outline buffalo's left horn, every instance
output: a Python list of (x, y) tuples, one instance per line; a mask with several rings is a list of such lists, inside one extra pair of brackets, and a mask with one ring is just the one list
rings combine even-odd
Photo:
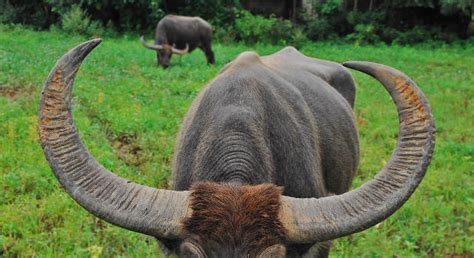
[(175, 48), (175, 45), (172, 46), (172, 51), (174, 54), (183, 55), (188, 53), (189, 49), (189, 45), (187, 44), (186, 43), (186, 48), (182, 50)]
[(373, 179), (358, 188), (344, 194), (317, 199), (313, 198), (300, 199), (283, 196), (282, 201), (282, 210), (280, 218), (288, 232), (288, 240), (297, 243), (313, 243), (333, 239), (364, 230), (382, 221), (391, 215), (405, 203), (421, 181), (430, 162), (434, 150), (435, 128), (432, 113), (424, 94), (417, 87), (414, 82), (401, 72), (387, 66), (369, 62), (348, 62), (343, 65), (371, 75), (381, 82), (390, 94), (397, 107), (399, 118), (399, 131), (397, 145), (388, 163)]
[(146, 42), (143, 35), (140, 38), (140, 40), (143, 46), (149, 49), (156, 50), (160, 50), (164, 48), (162, 45), (152, 45)]
[(114, 174), (99, 164), (87, 150), (81, 141), (76, 129), (71, 113), (71, 102), (73, 82), (80, 65), (85, 58), (102, 40), (95, 39), (81, 44), (68, 52), (58, 61), (46, 80), (41, 96), (39, 110), (39, 132), (41, 144), (47, 159), (53, 171), (61, 184), (74, 200), (94, 215), (111, 223), (134, 231), (161, 238), (175, 239), (183, 234), (180, 220), (186, 216), (188, 204), (189, 193), (156, 189), (134, 183), (120, 177)]

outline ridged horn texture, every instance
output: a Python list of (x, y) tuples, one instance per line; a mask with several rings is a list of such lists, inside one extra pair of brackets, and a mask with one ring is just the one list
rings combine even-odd
[(148, 43), (145, 40), (143, 35), (142, 37), (141, 35), (140, 40), (143, 46), (149, 49), (156, 50), (160, 50), (164, 48), (162, 45), (152, 45)]
[(172, 47), (172, 51), (174, 54), (181, 55), (187, 54), (189, 50), (189, 46), (187, 43), (185, 49), (181, 49), (183, 50), (175, 48), (174, 44)]
[(399, 134), (396, 148), (386, 166), (371, 180), (358, 188), (344, 194), (317, 199), (313, 198), (299, 199), (283, 196), (281, 219), (288, 232), (288, 240), (297, 243), (313, 243), (333, 239), (364, 230), (382, 221), (391, 215), (405, 203), (421, 181), (430, 162), (434, 150), (435, 128), (432, 113), (424, 94), (417, 87), (414, 82), (401, 72), (384, 65), (368, 62), (360, 62), (355, 61), (344, 63), (344, 66), (358, 70), (373, 76), (382, 83), (391, 96), (397, 107), (399, 118)]
[(80, 139), (73, 121), (71, 113), (71, 101), (73, 82), (80, 65), (84, 59), (102, 40), (95, 39), (81, 44), (68, 52), (60, 59), (50, 73), (41, 95), (39, 111), (39, 132), (41, 144), (47, 159), (53, 171), (61, 184), (74, 200), (94, 215), (111, 223), (130, 230), (161, 238), (174, 239), (179, 237), (182, 233), (181, 219), (185, 217), (188, 209), (188, 192), (181, 192), (156, 189), (134, 183), (117, 176), (99, 164), (86, 149)]

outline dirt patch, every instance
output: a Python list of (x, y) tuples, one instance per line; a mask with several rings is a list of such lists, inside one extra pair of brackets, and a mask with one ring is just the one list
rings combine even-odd
[(142, 148), (136, 143), (136, 135), (123, 134), (117, 137), (111, 141), (113, 147), (116, 151), (118, 158), (128, 165), (139, 166), (145, 162), (145, 157), (141, 154), (143, 154)]
[[(2, 256), (9, 253), (7, 252), (16, 244), (16, 240), (14, 239), (12, 240), (10, 241), (12, 242), (5, 242), (0, 250), (0, 256), (4, 257)], [(7, 237), (7, 241), (9, 240)]]
[(45, 232), (51, 232), (54, 228), (63, 227), (64, 225), (64, 218), (61, 214), (57, 215), (57, 214), (52, 215), (48, 214), (43, 214), (39, 219), (43, 228)]
[(358, 127), (359, 126), (363, 126), (367, 125), (367, 120), (365, 119), (363, 114), (357, 114), (356, 118), (357, 122)]
[(99, 232), (103, 232), (103, 231), (106, 227), (106, 225), (103, 220), (95, 217), (93, 217), (93, 221), (92, 232), (95, 233)]
[(0, 86), (0, 96), (2, 96), (10, 100), (16, 100), (20, 98), (25, 98), (29, 97), (36, 96), (36, 91), (35, 87), (29, 86)]
[[(110, 144), (114, 150), (115, 155), (122, 161), (127, 165), (139, 166), (146, 162), (146, 158), (143, 151), (142, 147), (137, 143), (137, 138), (138, 138), (136, 134), (124, 133), (119, 134), (118, 136), (110, 130), (110, 122), (104, 119), (100, 119), (94, 110), (90, 109), (86, 109), (86, 114), (91, 120), (99, 125), (101, 129), (105, 134)], [(85, 108), (91, 106), (87, 103), (82, 103)]]

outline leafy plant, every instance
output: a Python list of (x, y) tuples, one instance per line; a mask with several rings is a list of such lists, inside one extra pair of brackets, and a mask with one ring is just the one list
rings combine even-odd
[(292, 44), (297, 40), (305, 43), (307, 39), (302, 30), (297, 28), (295, 25), (288, 20), (279, 19), (274, 16), (271, 16), (267, 18), (257, 15), (253, 15), (247, 11), (240, 11), (235, 21), (234, 30), (237, 39), (250, 44), (260, 43), (275, 44)]
[(92, 34), (100, 34), (101, 30), (100, 22), (96, 21), (91, 21), (91, 18), (81, 9), (79, 5), (73, 5), (70, 10), (65, 13), (61, 17), (61, 21), (62, 29), (67, 32), (77, 34), (91, 35)]
[(246, 11), (241, 11), (237, 16), (235, 23), (235, 28), (238, 38), (243, 41), (249, 43), (253, 44), (257, 42), (270, 42), (268, 34), (274, 23), (275, 19), (273, 18), (267, 19), (262, 16), (253, 16), (250, 12)]
[(320, 14), (325, 15), (329, 15), (333, 13), (342, 8), (343, 0), (329, 0), (325, 1), (321, 1), (316, 4), (316, 8)]
[(357, 24), (355, 28), (355, 32), (348, 35), (347, 39), (354, 41), (354, 45), (359, 45), (363, 43), (370, 43), (368, 44), (376, 43), (380, 41), (380, 37), (378, 36), (376, 32), (376, 28), (374, 24)]
[(306, 27), (305, 31), (309, 39), (316, 40), (328, 39), (329, 38), (336, 34), (334, 30), (334, 28), (330, 22), (329, 19), (323, 16), (320, 16), (312, 19), (306, 20)]

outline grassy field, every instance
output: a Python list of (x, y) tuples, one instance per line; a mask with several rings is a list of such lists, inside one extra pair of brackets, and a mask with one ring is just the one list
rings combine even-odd
[[(366, 231), (334, 241), (331, 256), (336, 257), (416, 257), (458, 255), (474, 256), (474, 111), (474, 45), (425, 45), (412, 47), (390, 46), (354, 46), (345, 44), (313, 43), (300, 49), (308, 56), (340, 62), (351, 60), (368, 60), (386, 64), (402, 70), (416, 82), (425, 93), (433, 109), (437, 128), (437, 140), (434, 158), (423, 182), (408, 202), (389, 219)], [(38, 142), (37, 125), (37, 111), (40, 89), (50, 70), (61, 55), (87, 38), (51, 32), (35, 32), (25, 29), (0, 27), (0, 256), (13, 257), (71, 257), (132, 257), (161, 256), (152, 238), (115, 227), (95, 218), (73, 201), (61, 188), (50, 170)], [(119, 38), (108, 38), (86, 59), (77, 77), (73, 101), (75, 120), (82, 138), (89, 149), (99, 162), (119, 175), (139, 183), (159, 187), (168, 187), (175, 139), (182, 120), (191, 102), (203, 86), (216, 75), (222, 66), (246, 50), (254, 50), (262, 55), (271, 54), (284, 46), (215, 45), (217, 65), (207, 67), (203, 53), (197, 51), (181, 58), (173, 58), (170, 70), (157, 68), (154, 53), (143, 48), (136, 37), (126, 36)], [(358, 186), (373, 176), (386, 162), (395, 146), (398, 127), (395, 108), (386, 92), (376, 81), (363, 74), (354, 72), (358, 87), (355, 111), (361, 140), (361, 164), (353, 187)]]

